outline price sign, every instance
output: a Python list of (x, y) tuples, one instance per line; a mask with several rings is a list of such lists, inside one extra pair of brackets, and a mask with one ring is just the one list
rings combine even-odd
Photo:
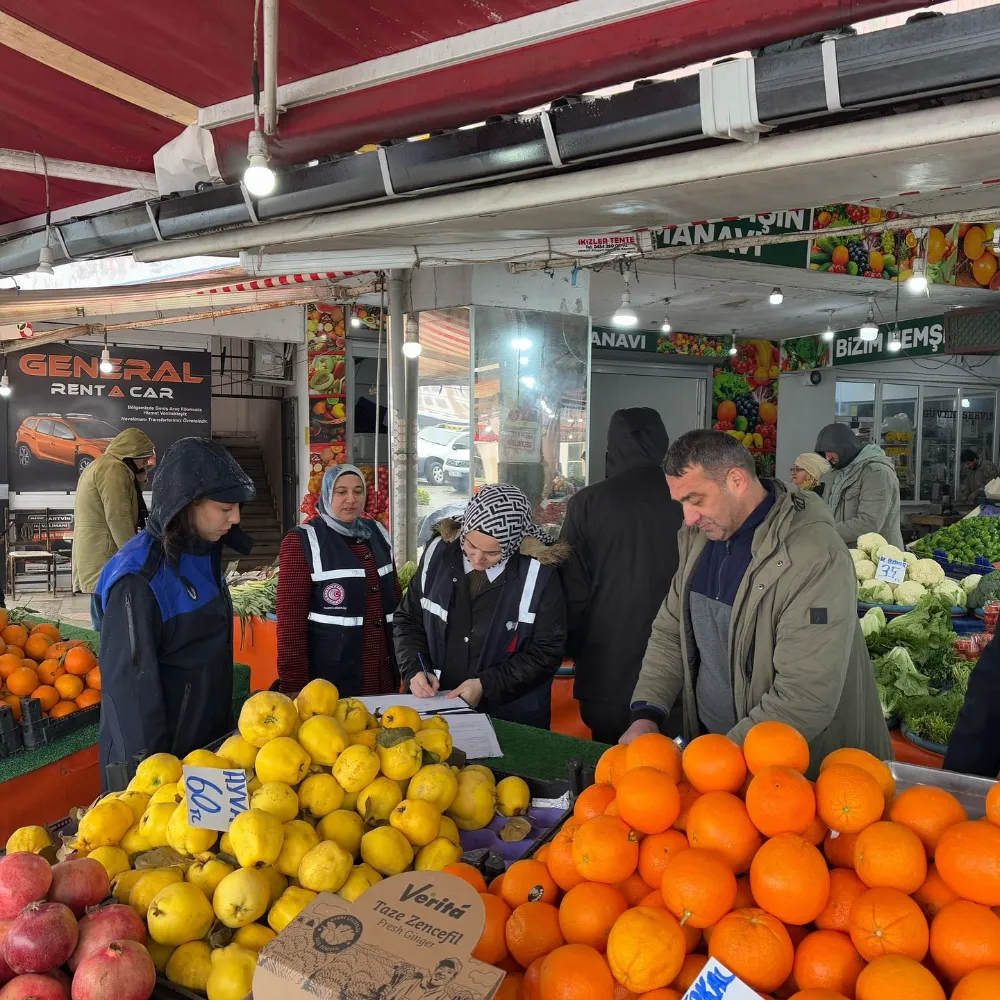
[(875, 580), (884, 581), (894, 585), (898, 585), (904, 581), (907, 565), (906, 561), (892, 558), (887, 556), (884, 556), (879, 559), (875, 574)]
[(698, 977), (684, 995), (682, 1000), (759, 1000), (759, 994), (744, 983), (714, 958), (709, 958)]
[(189, 825), (197, 827), (226, 832), (237, 815), (249, 808), (246, 772), (240, 769), (225, 769), (184, 765), (183, 770)]

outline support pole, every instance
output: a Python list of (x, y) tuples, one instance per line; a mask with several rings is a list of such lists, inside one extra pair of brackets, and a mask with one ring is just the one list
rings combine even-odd
[(388, 288), (389, 328), (388, 348), (390, 431), (389, 437), (390, 453), (389, 459), (390, 477), (390, 521), (392, 545), (397, 569), (406, 561), (406, 484), (405, 439), (405, 394), (404, 357), (402, 351), (404, 336), (404, 299), (407, 270), (394, 269), (389, 272)]
[(278, 16), (278, 0), (264, 0), (263, 23), (263, 68), (264, 72), (263, 113), (263, 126), (266, 135), (275, 135), (278, 115), (277, 104)]
[[(406, 496), (405, 545), (407, 560), (416, 560), (417, 538), (418, 534), (416, 493), (417, 489), (417, 423), (419, 368), (419, 358), (404, 358), (406, 374), (404, 445)], [(409, 339), (414, 340), (418, 338), (417, 325), (419, 320), (410, 307), (406, 320), (407, 326), (414, 326)]]

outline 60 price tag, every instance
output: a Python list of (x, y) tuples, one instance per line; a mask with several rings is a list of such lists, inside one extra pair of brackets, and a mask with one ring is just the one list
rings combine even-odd
[(241, 770), (190, 766), (184, 765), (183, 771), (188, 817), (188, 823), (192, 826), (226, 832), (237, 815), (249, 808), (246, 771)]

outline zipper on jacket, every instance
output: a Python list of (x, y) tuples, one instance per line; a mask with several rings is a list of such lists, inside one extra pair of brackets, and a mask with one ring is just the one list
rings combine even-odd
[(134, 619), (132, 605), (131, 594), (126, 593), (125, 598), (125, 604), (126, 618), (129, 641), (131, 660), (133, 667), (137, 667), (139, 662)]
[(171, 753), (176, 755), (178, 741), (182, 730), (182, 726), (192, 691), (192, 685), (189, 683), (185, 685), (180, 708), (178, 716), (174, 740), (171, 749)]

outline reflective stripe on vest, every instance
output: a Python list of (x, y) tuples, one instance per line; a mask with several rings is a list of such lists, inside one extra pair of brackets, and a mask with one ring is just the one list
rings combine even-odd
[(533, 624), (535, 620), (535, 612), (529, 612), (537, 580), (540, 564), (537, 560), (531, 559), (523, 590), (521, 596), (518, 611), (518, 620), (527, 624)]
[[(422, 593), (426, 593), (427, 581), (427, 572), (433, 555), (436, 549), (442, 541), (440, 534), (431, 542), (425, 551), (423, 559), (423, 565), (421, 575), (421, 589)], [(447, 620), (446, 613), (443, 618)]]
[(392, 613), (385, 615), (385, 621), (390, 624), (393, 620), (394, 615)]
[(385, 576), (393, 572), (393, 563), (388, 564), (378, 568), (378, 576)]
[(448, 611), (432, 601), (428, 598), (422, 597), (420, 602), (422, 608), (435, 615), (446, 623), (448, 619)]
[(330, 624), (344, 626), (362, 626), (364, 621), (364, 617), (349, 617), (341, 615), (331, 615), (314, 612), (310, 612), (308, 616), (309, 620), (325, 624)]
[[(315, 582), (337, 579), (352, 578), (364, 578), (365, 572), (364, 568), (323, 570), (323, 566), (317, 534), (313, 526), (307, 523), (300, 526), (305, 533), (308, 539), (312, 555), (311, 579)], [(391, 563), (387, 570), (392, 571)], [(382, 574), (381, 568), (378, 573)]]

